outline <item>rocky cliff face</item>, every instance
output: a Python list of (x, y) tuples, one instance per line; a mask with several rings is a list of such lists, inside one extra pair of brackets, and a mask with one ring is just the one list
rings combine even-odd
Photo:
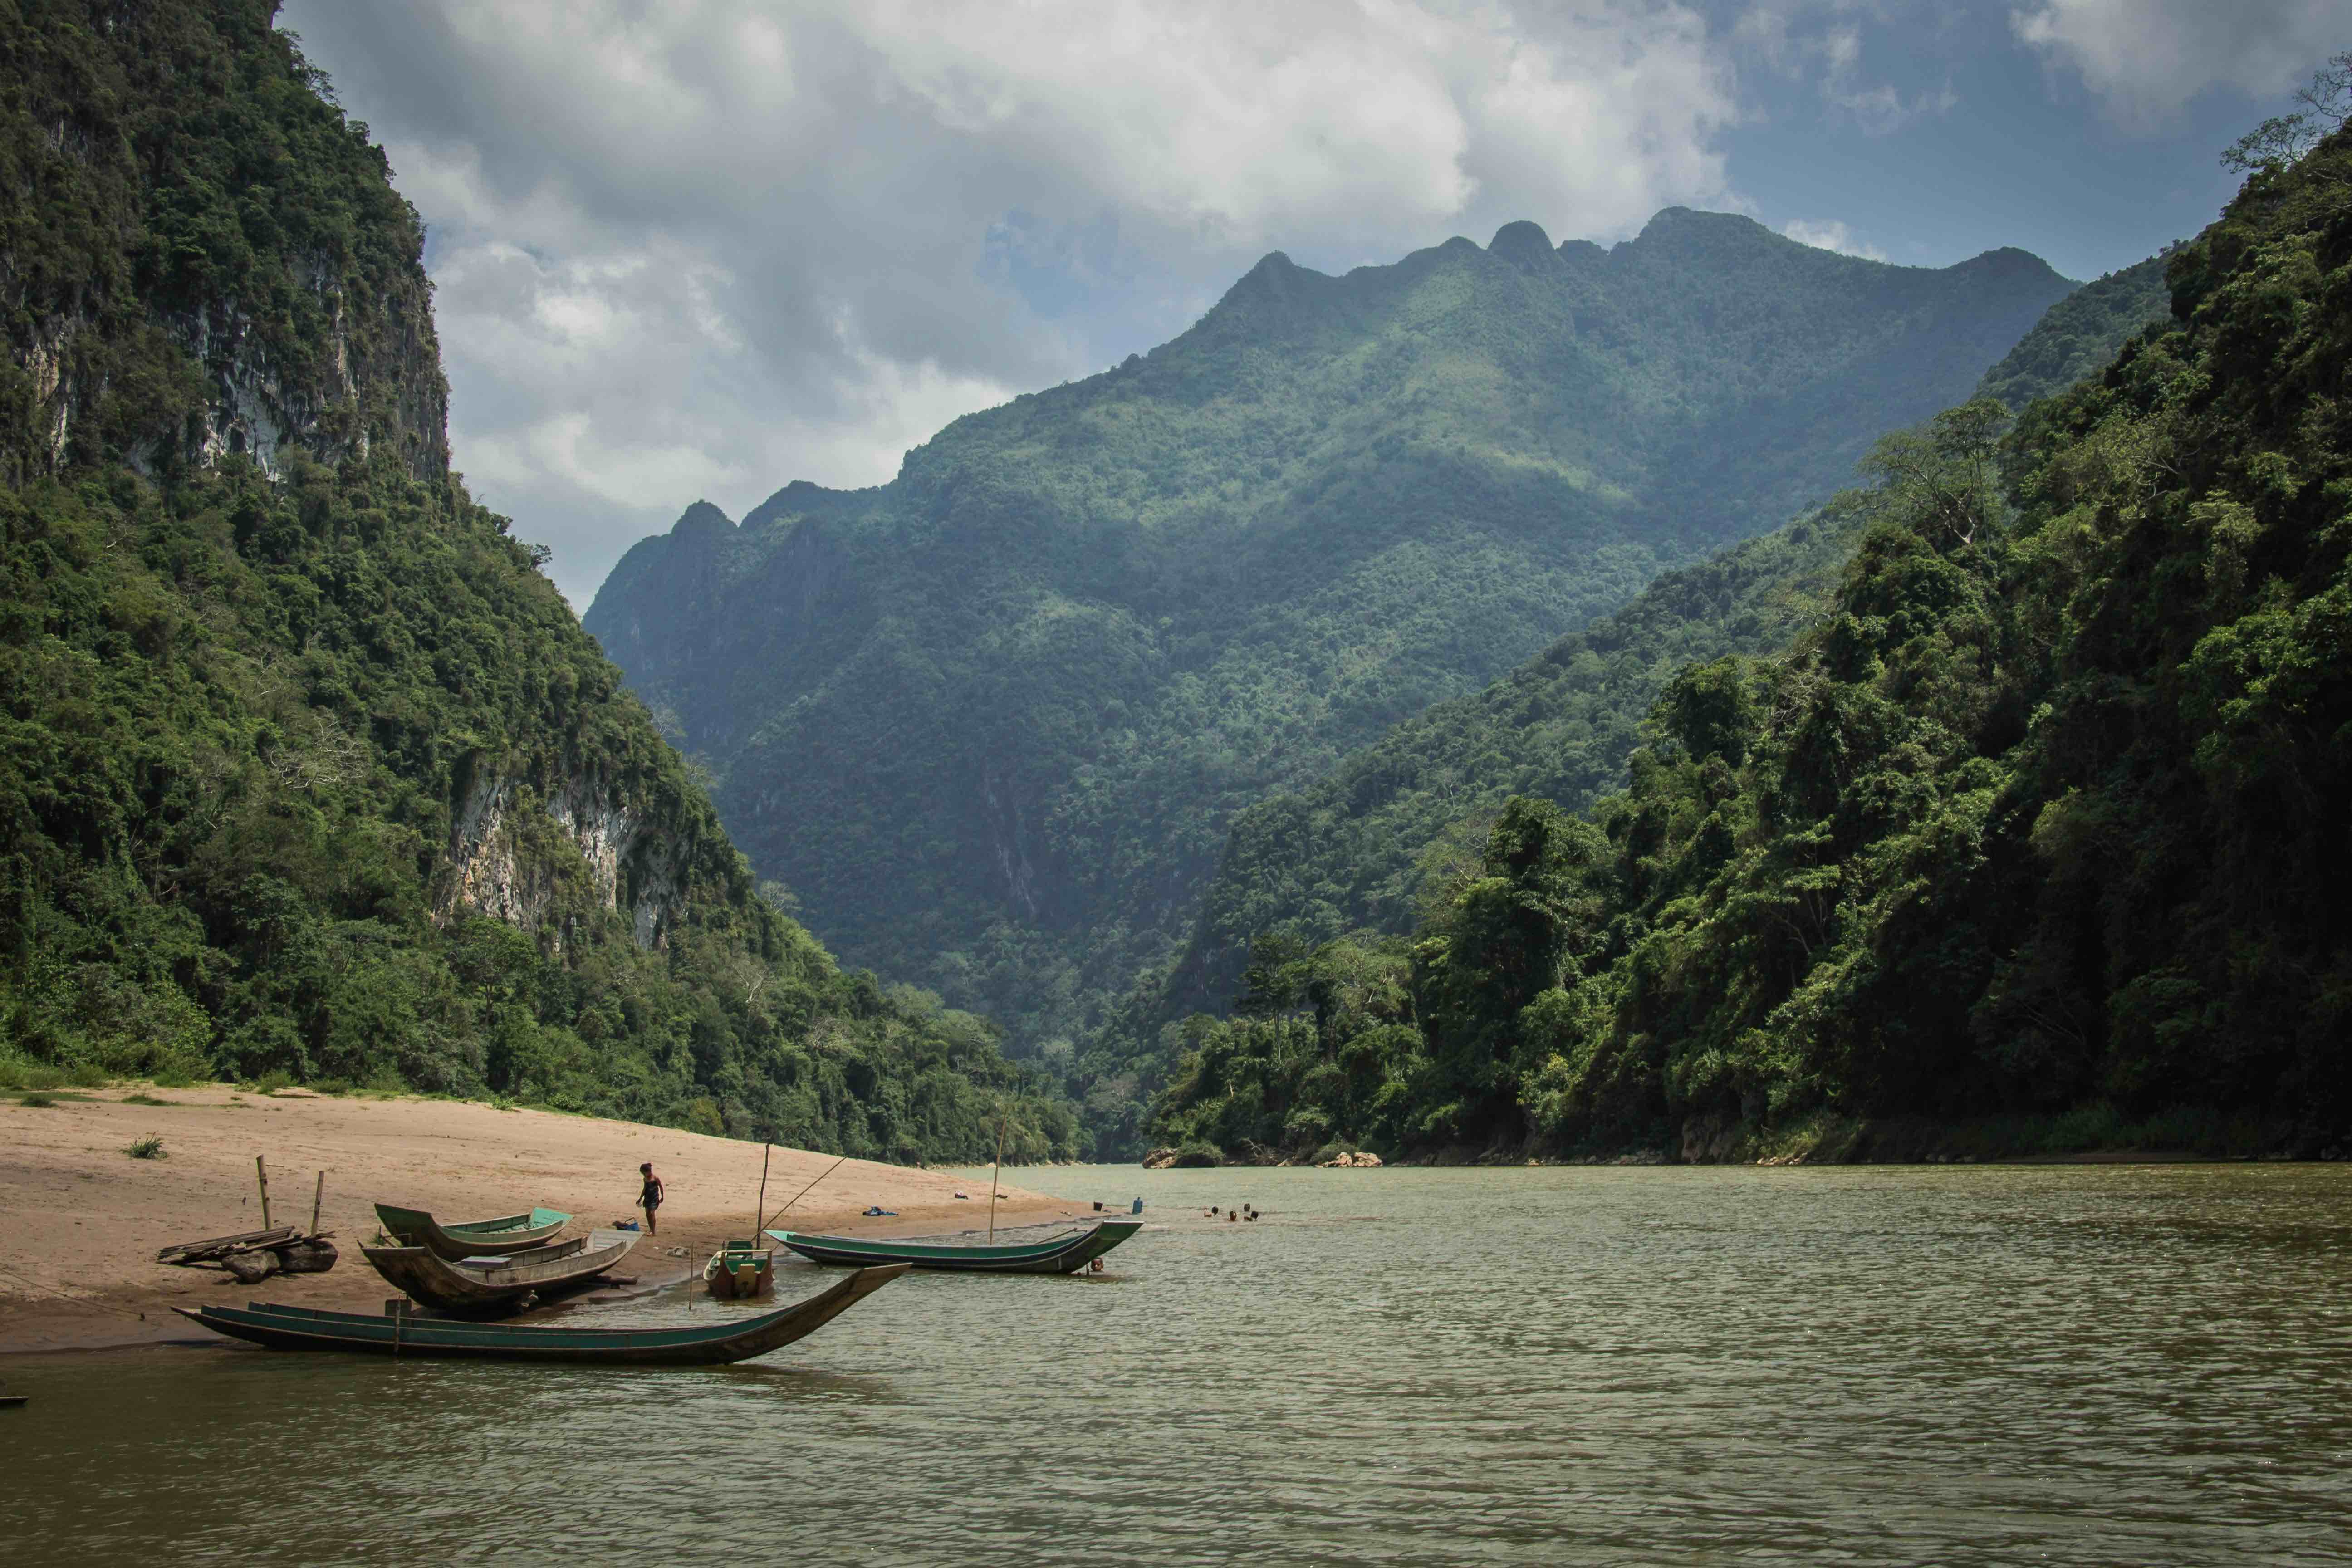
[[(487, 915), (542, 936), (559, 955), (571, 934), (560, 914), (564, 883), (583, 879), (594, 904), (622, 917), (639, 948), (656, 951), (685, 915), (689, 870), (680, 837), (607, 781), (576, 765), (560, 774), (548, 793), (481, 764), (465, 769), (448, 847), (449, 872), (436, 900), (436, 915), (444, 921), (461, 914)], [(546, 823), (559, 830), (579, 858), (548, 851)]]
[(0, 15), (0, 66), (16, 96), (0, 121), (0, 179), (10, 197), (0, 221), (0, 313), (13, 364), (0, 379), (0, 478), (17, 481), (80, 462), (121, 460), (151, 474), (244, 455), (278, 476), (297, 447), (325, 462), (391, 449), (420, 478), (446, 472), (446, 393), (421, 267), (422, 225), (388, 184), (340, 182), (303, 145), (347, 139), (340, 114), (295, 79), (268, 44), (274, 5), (246, 0), (203, 14), (153, 0), (66, 0)]

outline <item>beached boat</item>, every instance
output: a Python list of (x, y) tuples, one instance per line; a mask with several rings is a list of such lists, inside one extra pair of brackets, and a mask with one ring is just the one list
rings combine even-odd
[(384, 1232), (405, 1245), (427, 1247), (442, 1258), (451, 1259), (509, 1254), (541, 1246), (552, 1238), (572, 1217), (568, 1214), (543, 1208), (478, 1221), (437, 1223), (432, 1214), (379, 1203), (373, 1205)]
[(1041, 1241), (980, 1245), (823, 1236), (772, 1230), (764, 1234), (814, 1263), (860, 1268), (903, 1262), (920, 1268), (966, 1271), (1066, 1274), (1075, 1272), (1131, 1237), (1143, 1225), (1140, 1219), (1104, 1220), (1079, 1230)]
[(404, 1356), (651, 1365), (715, 1364), (748, 1360), (803, 1338), (906, 1270), (904, 1265), (864, 1268), (827, 1290), (790, 1307), (751, 1317), (664, 1328), (483, 1324), (418, 1318), (406, 1314), (361, 1315), (253, 1303), (243, 1309), (211, 1306), (173, 1310), (216, 1332), (277, 1350), (341, 1351)]
[(384, 1279), (420, 1302), (454, 1311), (491, 1312), (514, 1310), (527, 1294), (544, 1296), (583, 1287), (622, 1260), (640, 1238), (638, 1233), (599, 1229), (589, 1236), (504, 1256), (454, 1261), (424, 1246), (362, 1247), (362, 1253)]
[(723, 1300), (749, 1300), (770, 1294), (773, 1282), (773, 1249), (758, 1246), (756, 1239), (730, 1241), (708, 1260), (701, 1278), (710, 1296)]

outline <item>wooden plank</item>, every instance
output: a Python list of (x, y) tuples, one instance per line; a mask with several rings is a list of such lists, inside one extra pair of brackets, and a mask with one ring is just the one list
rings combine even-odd
[(205, 1239), (165, 1247), (157, 1253), (158, 1262), (178, 1262), (223, 1255), (231, 1250), (262, 1247), (297, 1239), (299, 1234), (296, 1227), (289, 1226)]

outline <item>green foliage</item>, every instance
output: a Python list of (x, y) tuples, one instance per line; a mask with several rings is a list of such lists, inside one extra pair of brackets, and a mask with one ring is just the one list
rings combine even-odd
[(142, 1160), (156, 1160), (169, 1157), (163, 1147), (163, 1141), (159, 1135), (150, 1135), (134, 1140), (123, 1152), (131, 1158)]
[[(71, 1078), (229, 1076), (263, 1093), (299, 1081), (487, 1096), (898, 1160), (980, 1158), (1003, 1106), (1015, 1107), (1019, 1158), (1068, 1158), (1079, 1152), (1072, 1109), (1034, 1092), (983, 1022), (850, 973), (760, 894), (705, 795), (518, 542), (446, 471), (419, 229), (363, 132), (336, 111), (263, 5), (163, 4), (107, 16), (60, 4), (0, 13), (11, 78), (5, 153), (47, 216), (8, 216), (15, 338), (11, 483), (0, 488), (0, 1058)], [(39, 393), (46, 287), (87, 279), (66, 341), (69, 366), (111, 387), (190, 389), (193, 402), (118, 406), (89, 390)], [(194, 464), (179, 433), (222, 430), (208, 397), (225, 376), (269, 401), (284, 447)]]
[[(1943, 271), (1888, 267), (1798, 246), (1744, 218), (1672, 210), (1618, 248), (1551, 244), (1530, 224), (1328, 278), (1269, 256), (1181, 338), (1108, 373), (960, 420), (908, 457), (895, 483), (851, 495), (793, 484), (734, 526), (703, 504), (620, 563), (586, 619), (678, 742), (708, 758), (737, 841), (843, 952), (998, 1016), (1025, 1047), (1081, 1034), (1182, 944), (1236, 814), (1326, 774), (1352, 749), (1430, 704), (1476, 690), (1562, 634), (1629, 600), (1660, 570), (1780, 521), (1835, 489), (1871, 435), (1949, 404), (2069, 286), (2031, 257), (1999, 251)], [(1151, 1087), (1134, 1083), (1091, 1114), (1132, 1131)], [(1615, 783), (1623, 746), (1594, 739), (1595, 789)], [(1352, 891), (1308, 941), (1364, 924)], [(1228, 949), (1262, 926), (1243, 920), (1224, 933)]]
[[(1998, 404), (1974, 403), (1879, 444), (1868, 467), (1881, 483), (1853, 501), (1866, 525), (1828, 614), (1782, 658), (1729, 660), (1675, 679), (1620, 793), (1591, 812), (1605, 846), (1568, 846), (1533, 802), (1512, 802), (1486, 834), (1483, 861), (1426, 905), (1414, 942), (1413, 1002), (1426, 1061), (1384, 1123), (1417, 1143), (1522, 1142), (1564, 1151), (1648, 1144), (1756, 1158), (1849, 1153), (1924, 1120), (2003, 1147), (2090, 1147), (2127, 1136), (2219, 1152), (2338, 1146), (2352, 1123), (2352, 1074), (2342, 1047), (2352, 995), (2352, 931), (2337, 891), (2352, 870), (2341, 805), (2352, 796), (2352, 207), (2333, 195), (2352, 173), (2352, 137), (2338, 132), (2294, 164), (2259, 169), (2220, 222), (2170, 257), (2174, 321), (2131, 342), (2101, 376), (2036, 407), (1997, 451)], [(1253, 1035), (1216, 1062), (1217, 1083), (1255, 1081), (1297, 1048)], [(1161, 1125), (1206, 1129), (1198, 1068), (1161, 1102)]]
[(212, 444), (236, 453), (270, 441), (266, 425), (307, 428), (321, 450), (387, 452), (421, 475), (445, 465), (444, 390), (429, 323), (421, 223), (390, 185), (384, 155), (318, 90), (322, 81), (272, 24), (271, 0), (126, 5), (88, 0), (31, 0), (0, 9), (0, 66), (10, 89), (0, 115), (0, 175), (12, 197), (0, 213), (0, 295), (10, 353), (0, 372), (0, 482), (116, 460), (175, 474)]
[(2104, 369), (2124, 341), (2170, 318), (2170, 298), (2165, 274), (2171, 252), (2168, 250), (2093, 281), (2052, 306), (2034, 328), (1982, 376), (1974, 395), (1979, 399), (1993, 399), (2018, 412), (2039, 398), (2055, 395)]

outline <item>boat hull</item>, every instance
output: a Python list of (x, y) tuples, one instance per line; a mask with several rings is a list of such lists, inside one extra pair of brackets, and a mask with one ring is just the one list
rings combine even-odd
[(379, 1203), (373, 1205), (384, 1232), (407, 1245), (426, 1247), (442, 1258), (454, 1261), (472, 1257), (502, 1256), (542, 1246), (560, 1232), (572, 1216), (561, 1212), (538, 1207), (527, 1213), (468, 1222), (437, 1223), (432, 1214)]
[(1064, 1274), (1076, 1272), (1130, 1237), (1142, 1226), (1141, 1220), (1105, 1220), (1072, 1235), (1033, 1243), (967, 1246), (812, 1235), (772, 1230), (764, 1234), (812, 1262), (828, 1266), (869, 1267), (902, 1262), (919, 1268), (946, 1271)]
[(717, 1300), (753, 1300), (772, 1293), (773, 1282), (773, 1250), (730, 1243), (726, 1248), (713, 1254), (701, 1275), (707, 1292)]
[(369, 1317), (253, 1303), (244, 1310), (217, 1307), (173, 1309), (212, 1331), (276, 1351), (324, 1351), (406, 1357), (634, 1365), (710, 1365), (748, 1360), (802, 1339), (907, 1270), (900, 1266), (862, 1269), (822, 1293), (792, 1306), (751, 1318), (676, 1329), (638, 1329), (462, 1323), (391, 1315)]
[(418, 1301), (446, 1310), (480, 1313), (512, 1310), (527, 1294), (547, 1295), (585, 1286), (620, 1262), (640, 1239), (635, 1233), (594, 1231), (590, 1237), (511, 1254), (495, 1263), (461, 1263), (444, 1258), (428, 1247), (362, 1247), (362, 1254), (386, 1280)]

